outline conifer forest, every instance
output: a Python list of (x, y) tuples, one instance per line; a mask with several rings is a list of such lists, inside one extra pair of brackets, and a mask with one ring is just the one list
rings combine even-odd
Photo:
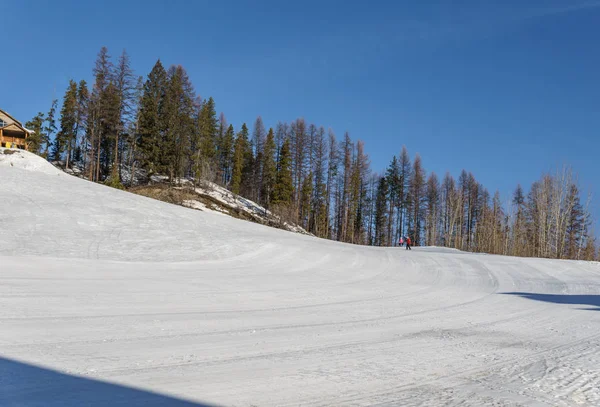
[(264, 123), (260, 116), (247, 123), (227, 123), (226, 113), (217, 113), (217, 100), (199, 97), (185, 69), (178, 65), (166, 67), (159, 59), (146, 76), (138, 76), (133, 72), (128, 54), (124, 51), (116, 58), (110, 57), (108, 49), (102, 48), (93, 67), (93, 83), (71, 80), (61, 101), (51, 101), (48, 112), (40, 112), (25, 125), (36, 133), (30, 139), (30, 150), (52, 161), (62, 161), (67, 168), (78, 162), (86, 179), (120, 188), (133, 187), (136, 170), (148, 179), (153, 175), (167, 176), (171, 187), (177, 187), (183, 178), (196, 182), (211, 181), (255, 202), (289, 222), (297, 224), (318, 237), (361, 245), (396, 246), (402, 236), (409, 236), (415, 245), (440, 246), (468, 251), (519, 256), (590, 260), (599, 259), (590, 210), (591, 199), (584, 195), (573, 171), (566, 166), (545, 174), (528, 187), (515, 185), (513, 196), (503, 201), (498, 192), (491, 192), (466, 168), (458, 174), (426, 172), (426, 157), (411, 154), (401, 146), (383, 170), (371, 168), (366, 145), (348, 133), (338, 134), (323, 124), (314, 124), (301, 117), (291, 122)]

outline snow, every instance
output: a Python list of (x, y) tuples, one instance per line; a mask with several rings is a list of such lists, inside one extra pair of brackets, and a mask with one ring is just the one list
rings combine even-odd
[(242, 221), (210, 211), (197, 211), (120, 191), (64, 174), (58, 178), (52, 166), (27, 153), (17, 157), (0, 155), (0, 202), (11, 211), (0, 217), (0, 406), (148, 405), (193, 405), (185, 400), (214, 405), (249, 406), (360, 406), (364, 405), (559, 406), (600, 405), (600, 268), (597, 263), (480, 255), (439, 248), (374, 248), (337, 243)]
[(212, 182), (204, 182), (202, 188), (196, 188), (196, 192), (207, 195), (225, 204), (239, 209), (250, 214), (260, 216), (272, 215), (270, 212), (260, 205), (250, 200), (234, 194), (230, 191)]
[(220, 208), (213, 208), (209, 207), (205, 204), (204, 203), (197, 200), (184, 200), (183, 202), (183, 206), (194, 209), (205, 211), (210, 211), (214, 213), (221, 214), (225, 214), (229, 213), (225, 210)]
[(4, 148), (0, 148), (0, 168), (17, 168), (26, 170), (39, 172), (52, 175), (60, 175), (63, 173), (51, 165), (44, 159), (32, 153), (23, 150)]

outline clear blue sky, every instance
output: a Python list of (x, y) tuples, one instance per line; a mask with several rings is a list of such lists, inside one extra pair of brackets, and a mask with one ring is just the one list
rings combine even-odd
[(53, 96), (61, 97), (70, 78), (92, 80), (92, 69), (99, 47), (106, 46), (115, 58), (125, 47), (138, 74), (146, 76), (158, 57), (165, 65), (180, 64), (186, 68), (200, 96), (214, 96), (217, 107), (236, 128), (261, 114), (267, 126), (302, 116), (310, 122), (332, 128), (340, 138), (348, 130), (353, 139), (364, 139), (374, 170), (381, 171), (404, 143), (412, 154), (421, 153), (427, 171), (458, 173), (465, 167), (493, 193), (497, 188), (506, 200), (518, 182), (527, 187), (545, 171), (567, 162), (579, 173), (582, 186), (597, 195), (594, 213), (600, 219), (600, 212), (600, 1), (559, 0), (519, 1), (467, 0), (453, 6), (447, 1), (350, 2), (346, 1), (165, 1), (59, 1), (3, 1), (0, 106), (25, 122), (39, 111), (47, 111)]

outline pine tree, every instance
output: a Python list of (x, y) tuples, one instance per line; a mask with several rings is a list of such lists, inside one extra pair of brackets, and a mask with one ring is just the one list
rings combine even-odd
[(389, 245), (389, 241), (387, 239), (387, 218), (388, 214), (387, 199), (389, 191), (388, 190), (388, 183), (386, 177), (380, 177), (377, 188), (375, 208), (375, 235), (374, 244), (377, 246), (384, 246)]
[[(504, 244), (506, 241), (508, 236), (504, 236), (504, 226), (503, 228), (504, 214), (500, 199), (500, 195), (497, 190), (494, 195), (492, 203), (493, 203), (491, 217), (491, 223), (489, 226), (491, 237), (491, 241), (489, 245), (489, 252), (497, 254), (502, 254), (504, 251)], [(485, 189), (481, 187), (478, 189)]]
[(69, 167), (72, 146), (73, 142), (76, 138), (77, 133), (77, 84), (74, 80), (70, 80), (69, 85), (65, 93), (63, 100), (63, 105), (61, 109), (60, 130), (55, 138), (52, 155), (54, 161), (60, 161), (62, 153), (66, 152), (66, 168)]
[(235, 135), (233, 125), (229, 125), (224, 135), (221, 146), (220, 152), (221, 160), (223, 171), (223, 185), (228, 185), (231, 181), (233, 164)]
[(277, 175), (277, 165), (275, 158), (276, 147), (273, 129), (270, 128), (265, 141), (263, 151), (263, 169), (262, 173), (263, 177), (262, 184), (262, 201), (267, 209), (269, 208), (272, 198)]
[(163, 109), (163, 105), (166, 92), (167, 74), (160, 60), (158, 60), (149, 74), (143, 89), (143, 95), (140, 102), (139, 123), (140, 143), (139, 148), (141, 152), (141, 165), (147, 172), (148, 176), (163, 170), (163, 166), (161, 158), (161, 151), (164, 143), (163, 140), (162, 121), (164, 120)]
[(276, 126), (275, 133), (275, 141), (277, 154), (276, 157), (276, 162), (280, 161), (279, 160), (279, 153), (281, 149), (283, 143), (285, 139), (289, 137), (289, 125), (286, 123), (278, 122)]
[(242, 185), (243, 170), (244, 166), (244, 161), (245, 153), (247, 149), (247, 141), (244, 137), (244, 133), (240, 131), (237, 136), (234, 145), (233, 159), (232, 172), (231, 191), (235, 194), (240, 194)]
[(526, 237), (525, 198), (521, 185), (518, 185), (513, 195), (512, 203), (516, 212), (515, 219), (512, 226), (512, 243), (509, 247), (510, 252), (506, 254), (512, 254), (518, 256), (524, 255), (524, 249), (526, 246)]
[(408, 191), (411, 169), (411, 161), (407, 150), (405, 146), (403, 146), (400, 154), (399, 163), (399, 177), (397, 195), (397, 210), (398, 214), (397, 225), (397, 231), (396, 240), (405, 235), (406, 230), (405, 225), (407, 216), (408, 196)]
[(426, 203), (427, 207), (426, 224), (426, 245), (437, 245), (439, 236), (438, 226), (439, 220), (440, 190), (439, 182), (436, 174), (433, 171), (429, 176), (426, 186)]
[(311, 207), (312, 212), (311, 217), (312, 221), (309, 227), (309, 231), (320, 237), (326, 236), (328, 227), (327, 216), (328, 216), (326, 207), (327, 199), (326, 173), (327, 157), (327, 143), (325, 139), (325, 129), (321, 126), (316, 133), (313, 145), (313, 155), (314, 187), (314, 192)]
[(51, 107), (49, 111), (46, 116), (45, 123), (42, 134), (41, 142), (44, 146), (44, 150), (43, 157), (48, 158), (50, 143), (51, 145), (51, 138), (55, 133), (57, 129), (55, 116), (58, 102), (56, 99), (52, 101)]
[[(161, 127), (164, 142), (162, 149), (163, 168), (164, 166), (171, 182), (178, 181), (184, 174), (188, 166), (187, 158), (193, 155), (192, 146), (192, 141), (195, 137), (195, 128), (194, 115), (196, 111), (194, 89), (185, 70), (180, 65), (170, 67), (168, 73), (168, 80), (165, 95), (162, 106), (162, 114), (163, 118)], [(213, 180), (212, 173), (213, 167), (207, 161), (203, 161), (201, 166), (196, 168), (195, 174), (196, 179), (203, 178)]]
[(84, 152), (87, 148), (80, 134), (87, 128), (89, 109), (89, 93), (86, 81), (85, 80), (81, 80), (78, 85), (77, 94), (76, 123), (75, 130), (74, 151), (74, 161), (81, 161), (85, 157)]
[(460, 206), (458, 199), (460, 196), (456, 190), (456, 183), (451, 174), (447, 172), (442, 183), (441, 192), (441, 202), (442, 208), (440, 212), (442, 213), (442, 242), (445, 247), (455, 247), (456, 241), (456, 224), (458, 216), (458, 209)]
[(86, 132), (90, 143), (89, 176), (89, 180), (99, 181), (107, 170), (110, 164), (110, 160), (112, 153), (110, 138), (113, 134), (108, 134), (113, 130), (114, 124), (114, 105), (119, 103), (115, 98), (117, 95), (113, 84), (111, 89), (109, 89), (113, 79), (113, 67), (106, 47), (102, 47), (99, 53), (93, 70), (95, 81), (90, 98), (88, 110), (89, 114)]
[[(566, 228), (566, 244), (567, 246), (566, 257), (570, 259), (579, 259), (582, 251), (585, 247), (585, 242), (587, 234), (587, 225), (585, 213), (581, 204), (579, 195), (579, 191), (576, 185), (572, 184), (569, 189), (567, 198), (568, 218)], [(559, 258), (564, 257), (559, 254)]]
[(313, 189), (313, 174), (311, 170), (304, 180), (302, 184), (300, 196), (299, 218), (300, 224), (303, 228), (308, 229), (311, 219), (310, 220)]
[(422, 240), (421, 238), (421, 234), (424, 221), (423, 216), (424, 209), (423, 204), (425, 197), (425, 172), (422, 166), (420, 156), (417, 154), (414, 161), (410, 181), (410, 185), (408, 197), (410, 211), (408, 233), (412, 240), (415, 246), (420, 245)]
[(229, 149), (225, 146), (228, 127), (227, 121), (223, 112), (221, 112), (219, 116), (218, 125), (216, 145), (216, 149), (217, 161), (218, 161), (216, 177), (218, 183), (222, 185), (227, 185), (227, 174), (228, 156), (231, 152), (232, 143), (229, 147)]
[(369, 173), (369, 162), (368, 157), (364, 151), (364, 143), (359, 140), (356, 144), (356, 153), (352, 164), (350, 198), (349, 202), (350, 214), (348, 226), (348, 230), (352, 231), (350, 238), (350, 243), (363, 244), (365, 236), (364, 231), (364, 212), (366, 193), (366, 186)]
[(399, 196), (401, 190), (400, 183), (400, 166), (396, 156), (394, 155), (386, 173), (386, 179), (388, 188), (389, 200), (389, 205), (387, 219), (388, 222), (387, 227), (387, 242), (391, 244), (394, 240), (393, 230), (395, 209), (397, 209)]
[(261, 116), (258, 116), (255, 122), (252, 138), (253, 139), (254, 157), (253, 175), (252, 177), (254, 181), (252, 189), (251, 199), (260, 202), (264, 201), (261, 197), (263, 178), (263, 159), (264, 161), (263, 153), (266, 131)]
[(240, 190), (241, 195), (248, 198), (252, 196), (253, 181), (254, 169), (254, 157), (251, 143), (249, 139), (249, 132), (246, 124), (243, 122), (239, 136), (245, 141), (241, 144), (244, 149), (242, 152), (242, 166)]
[(216, 148), (219, 130), (214, 101), (211, 96), (208, 100), (203, 103), (200, 113), (199, 122), (200, 146), (201, 155), (205, 173), (209, 171), (213, 173), (216, 166), (215, 158)]
[[(118, 177), (121, 178), (121, 167), (127, 146), (128, 137), (127, 136), (127, 131), (132, 128), (133, 122), (135, 121), (136, 111), (135, 107), (136, 101), (136, 78), (130, 65), (130, 60), (127, 53), (124, 49), (117, 62), (114, 74), (114, 82), (119, 98), (119, 114), (120, 118), (115, 136), (115, 150), (113, 164), (114, 172), (118, 167)], [(117, 177), (116, 172), (112, 176)]]
[(290, 142), (287, 138), (283, 143), (279, 156), (279, 160), (277, 166), (278, 170), (274, 189), (273, 204), (288, 205), (292, 204), (293, 192), (293, 182), (291, 168), (291, 161)]
[(39, 155), (40, 154), (43, 142), (46, 138), (44, 131), (44, 124), (45, 120), (44, 115), (41, 111), (37, 115), (25, 124), (25, 127), (33, 131), (29, 136), (27, 140), (28, 142), (28, 149), (29, 151)]
[(306, 170), (307, 147), (306, 138), (306, 124), (304, 118), (297, 118), (292, 124), (290, 128), (290, 150), (292, 162), (292, 173), (294, 192), (294, 202), (295, 218), (298, 219), (298, 213), (301, 189), (304, 178), (305, 180)]
[[(335, 229), (335, 235), (331, 227), (339, 224), (335, 221), (339, 218), (336, 211), (332, 209), (332, 195), (335, 199), (337, 195), (336, 190), (336, 180), (338, 176), (339, 156), (339, 149), (335, 134), (330, 128), (328, 134), (328, 150), (327, 171), (326, 190), (325, 194), (326, 204), (326, 217), (327, 221), (326, 230), (329, 238), (335, 239), (339, 240), (339, 229)], [(334, 218), (333, 222), (329, 219), (332, 214), (332, 210), (334, 214)]]
[(367, 195), (365, 199), (365, 216), (367, 220), (366, 239), (366, 245), (375, 245), (375, 231), (376, 215), (377, 193), (377, 188), (379, 181), (380, 176), (377, 174), (371, 174), (367, 182)]
[(111, 80), (103, 93), (103, 102), (104, 108), (102, 114), (103, 119), (101, 125), (101, 134), (104, 136), (101, 145), (103, 150), (102, 153), (104, 169), (104, 173), (108, 173), (109, 167), (111, 167), (111, 172), (109, 181), (111, 186), (115, 187), (122, 188), (119, 175), (118, 166), (118, 156), (119, 134), (121, 127), (121, 120), (120, 99), (119, 90), (115, 84)]
[(348, 133), (346, 132), (340, 146), (343, 162), (343, 166), (342, 183), (339, 200), (339, 211), (337, 219), (338, 225), (337, 229), (339, 234), (338, 239), (345, 242), (351, 241), (349, 227), (352, 222), (350, 206), (351, 178), (352, 178), (354, 146)]

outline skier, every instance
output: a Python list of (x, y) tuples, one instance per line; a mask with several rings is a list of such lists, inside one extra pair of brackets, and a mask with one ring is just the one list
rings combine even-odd
[(400, 247), (402, 247), (404, 243), (404, 238), (402, 237), (400, 237), (399, 244)]
[(406, 237), (405, 239), (406, 245), (406, 250), (412, 250), (411, 247), (411, 241), (410, 237)]

